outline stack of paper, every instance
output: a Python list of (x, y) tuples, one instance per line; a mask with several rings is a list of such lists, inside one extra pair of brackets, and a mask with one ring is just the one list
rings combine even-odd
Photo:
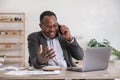
[(20, 71), (10, 71), (7, 73), (5, 74), (8, 75), (28, 75), (41, 74), (60, 74), (60, 70), (48, 71), (44, 71), (40, 70), (42, 71), (38, 70), (37, 72), (37, 70), (33, 71), (22, 70)]

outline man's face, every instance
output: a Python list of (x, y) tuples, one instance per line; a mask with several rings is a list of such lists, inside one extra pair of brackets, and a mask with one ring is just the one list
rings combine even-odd
[(40, 25), (41, 28), (47, 37), (52, 38), (54, 38), (57, 34), (58, 30), (58, 26), (56, 17), (54, 16), (45, 16), (43, 19), (43, 20)]

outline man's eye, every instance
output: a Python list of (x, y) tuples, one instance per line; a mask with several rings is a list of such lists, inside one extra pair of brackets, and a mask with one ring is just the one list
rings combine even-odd
[(58, 25), (55, 25), (51, 26), (44, 26), (47, 28), (54, 28), (58, 27)]
[(46, 28), (50, 28), (50, 26), (46, 26)]

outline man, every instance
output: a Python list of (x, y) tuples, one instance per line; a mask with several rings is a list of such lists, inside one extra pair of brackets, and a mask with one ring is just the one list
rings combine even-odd
[(69, 29), (66, 25), (62, 25), (58, 24), (56, 15), (53, 12), (49, 11), (44, 11), (40, 16), (40, 24), (41, 31), (32, 33), (28, 37), (28, 41), (29, 57), (29, 61), (30, 65), (31, 65), (35, 68), (39, 69), (45, 66), (51, 65), (52, 66), (60, 66), (62, 68), (70, 67), (74, 67), (77, 66), (73, 63), (72, 58), (72, 57), (78, 60), (81, 60), (83, 57), (83, 51), (81, 47), (79, 45), (76, 40), (71, 34)]

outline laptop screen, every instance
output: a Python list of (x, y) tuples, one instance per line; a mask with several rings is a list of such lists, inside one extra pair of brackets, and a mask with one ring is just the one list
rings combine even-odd
[(112, 48), (110, 47), (90, 47), (88, 48), (87, 48), (84, 54), (83, 63), (83, 67), (82, 71), (86, 71), (101, 70), (106, 69), (108, 66), (110, 56)]

